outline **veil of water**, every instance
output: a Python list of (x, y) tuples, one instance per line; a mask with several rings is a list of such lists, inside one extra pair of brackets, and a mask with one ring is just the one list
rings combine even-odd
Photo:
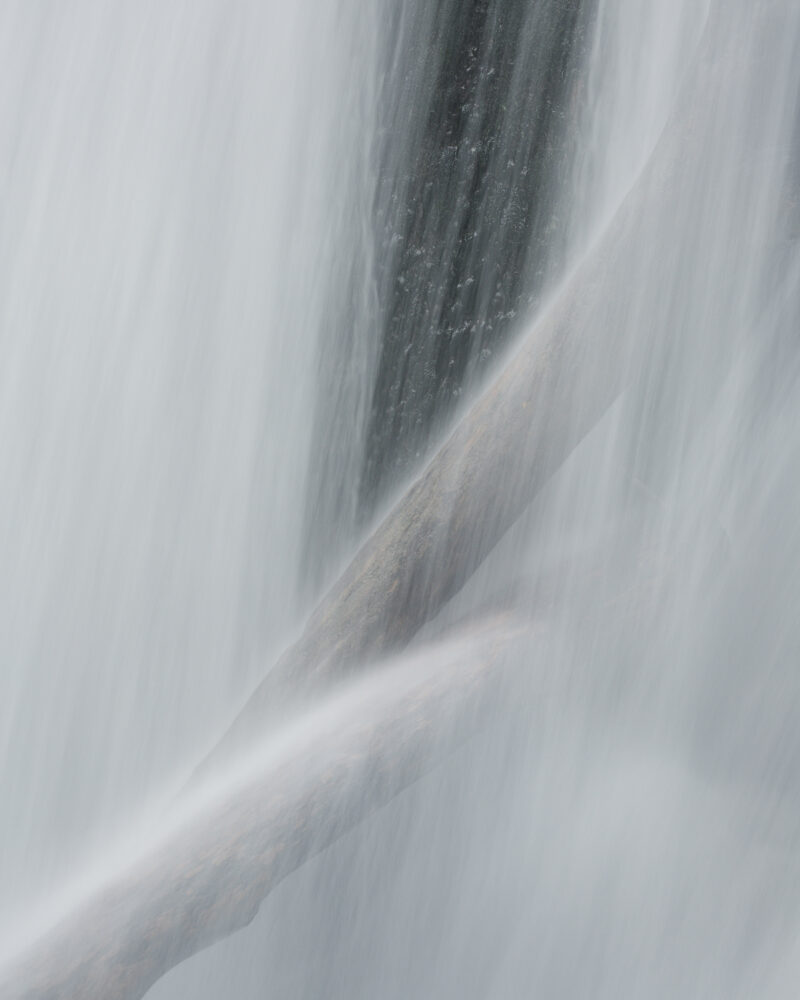
[[(247, 928), (176, 967), (148, 991), (152, 1000), (289, 998), (770, 997), (795, 997), (800, 973), (800, 10), (794, 0), (422, 0), (365, 2), (10, 0), (0, 5), (0, 780), (0, 952), (13, 953), (69, 885), (125, 836), (156, 829), (187, 774), (302, 624), (312, 604), (478, 392), (563, 295), (596, 295), (580, 284), (588, 260), (611, 261), (559, 404), (567, 421), (613, 369), (623, 391), (448, 607), (431, 610), (426, 637), (500, 607), (545, 625), (516, 657), (514, 710), (495, 710), (475, 739), (277, 886)], [(380, 682), (294, 723), (302, 741), (373, 710)], [(510, 467), (497, 493), (515, 488), (518, 470)]]
[(343, 218), (359, 167), (358, 145), (364, 143), (366, 102), (359, 89), (369, 19), (342, 11), (290, 12), (275, 4), (25, 2), (0, 6), (3, 76), (0, 127), (2, 149), (0, 507), (2, 654), (0, 724), (3, 800), (2, 923), (14, 923), (19, 903), (43, 892), (93, 850), (180, 765), (191, 764), (262, 666), (266, 649), (282, 644), (296, 614), (305, 486), (316, 389), (316, 343), (329, 300), (330, 266), (357, 223)]

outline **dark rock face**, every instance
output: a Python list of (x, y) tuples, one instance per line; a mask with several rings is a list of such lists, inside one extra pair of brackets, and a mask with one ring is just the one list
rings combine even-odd
[(387, 78), (383, 110), (387, 127), (379, 154), (379, 180), (375, 213), (380, 350), (369, 415), (360, 492), (361, 512), (365, 515), (412, 465), (469, 380), (478, 375), (507, 338), (515, 317), (534, 295), (548, 267), (548, 246), (557, 227), (555, 196), (562, 132), (573, 87), (574, 56), (582, 35), (580, 0), (439, 0), (433, 19), (417, 15), (410, 26), (394, 28), (396, 73), (402, 80)]
[(363, 189), (342, 196), (347, 203), (343, 243), (352, 251), (332, 259), (330, 307), (321, 336), (319, 400), (309, 482), (305, 572), (308, 587), (314, 591), (382, 504), (416, 467), (450, 417), (464, 389), (481, 378), (558, 263), (560, 230), (558, 193), (568, 158), (569, 124), (577, 113), (579, 68), (593, 0), (384, 0), (369, 150), (355, 183)]

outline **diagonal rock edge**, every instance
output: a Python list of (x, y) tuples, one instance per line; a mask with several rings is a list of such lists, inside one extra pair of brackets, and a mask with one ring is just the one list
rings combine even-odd
[(274, 753), (225, 779), (220, 793), (196, 806), (137, 862), (111, 880), (35, 944), (14, 969), (0, 970), (0, 999), (12, 1000), (137, 1000), (158, 978), (189, 956), (251, 922), (265, 896), (288, 875), (425, 774), (485, 725), (509, 701), (509, 681), (526, 675), (541, 628), (508, 614), (498, 615), (397, 661), (337, 693), (321, 708), (302, 719)]
[(335, 681), (405, 646), (460, 589), (628, 385), (637, 368), (636, 351), (657, 349), (657, 345), (640, 342), (618, 318), (630, 279), (630, 251), (639, 228), (680, 194), (681, 175), (703, 151), (702, 109), (714, 108), (697, 100), (698, 93), (712, 96), (726, 58), (701, 43), (672, 115), (647, 165), (602, 234), (554, 293), (489, 386), (462, 415), (452, 432), (370, 535), (311, 614), (299, 638), (282, 655), (251, 694), (225, 734), (196, 769), (190, 784), (213, 773), (308, 699)]

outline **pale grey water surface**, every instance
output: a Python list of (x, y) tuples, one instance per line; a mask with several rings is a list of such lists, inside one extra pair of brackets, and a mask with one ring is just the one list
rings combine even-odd
[[(0, 931), (8, 953), (62, 890), (138, 824), (151, 829), (174, 792), (302, 621), (310, 602), (430, 444), (408, 428), (428, 420), (434, 439), (455, 409), (427, 398), (429, 370), (459, 369), (447, 391), (468, 398), (491, 366), (492, 329), (523, 337), (556, 288), (598, 241), (637, 182), (652, 185), (595, 329), (580, 331), (591, 349), (603, 324), (616, 324), (629, 387), (439, 620), (456, 620), (484, 604), (510, 600), (550, 624), (525, 661), (539, 679), (512, 716), (492, 719), (481, 737), (280, 885), (247, 929), (179, 966), (149, 991), (153, 1000), (291, 998), (795, 998), (800, 974), (800, 7), (792, 0), (635, 0), (474, 2), (155, 0), (3, 0), (0, 4), (0, 772), (2, 784)], [(476, 69), (458, 78), (472, 108), (436, 150), (437, 168), (415, 158), (440, 61), (474, 32)], [(523, 142), (553, 95), (529, 65), (567, 37), (554, 119), (539, 126), (547, 151), (536, 191), (547, 207), (537, 214), (514, 198), (536, 157)], [(403, 239), (421, 261), (452, 258), (424, 293), (452, 281), (452, 296), (433, 320), (386, 283), (429, 280), (402, 261)], [(376, 423), (389, 412), (406, 444), (376, 474)], [(684, 151), (667, 186), (646, 172), (677, 128)], [(412, 374), (380, 391), (384, 358), (400, 344)], [(439, 205), (465, 226), (403, 229), (405, 217), (427, 220)], [(466, 345), (447, 354), (413, 342), (423, 322), (428, 336)], [(597, 370), (587, 363), (562, 401), (567, 413)], [(440, 203), (413, 188), (429, 168)], [(492, 150), (476, 173), (472, 151)], [(514, 284), (489, 281), (514, 267)], [(510, 46), (501, 20), (516, 17)], [(500, 72), (502, 101), (487, 83)]]

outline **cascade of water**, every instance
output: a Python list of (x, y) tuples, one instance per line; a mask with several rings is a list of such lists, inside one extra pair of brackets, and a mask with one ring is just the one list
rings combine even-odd
[(452, 413), (447, 395), (478, 380), (487, 329), (533, 336), (550, 287), (570, 288), (582, 261), (607, 253), (606, 283), (595, 301), (562, 402), (565, 421), (613, 366), (627, 389), (429, 631), (463, 620), (488, 601), (549, 622), (523, 654), (518, 712), (497, 717), (477, 740), (277, 887), (247, 930), (172, 970), (148, 997), (499, 997), (794, 997), (798, 973), (800, 625), (795, 609), (800, 588), (800, 346), (800, 11), (792, 0), (600, 0), (582, 5), (544, 0), (383, 4), (370, 19), (352, 2), (302, 15), (254, 4), (146, 5), (135, 12), (85, 2), (57, 15), (45, 5), (8, 5), (20, 43), (7, 53), (6, 183), (16, 214), (3, 238), (2, 524), (7, 696), (0, 703), (9, 789), (8, 914), (74, 861), (79, 832), (103, 833), (187, 751), (233, 683), (218, 664), (249, 660), (249, 636), (286, 632), (298, 576), (318, 579), (350, 547), (358, 525)]
[(370, 18), (350, 12), (244, 2), (24, 2), (0, 8), (3, 86), (0, 101), (0, 185), (3, 207), (0, 261), (0, 783), (3, 787), (0, 925), (17, 925), (21, 903), (37, 898), (102, 843), (153, 790), (193, 763), (209, 732), (216, 731), (297, 613), (299, 555), (313, 408), (317, 338), (328, 298), (329, 261), (345, 250), (337, 200), (352, 181), (350, 147), (364, 133), (356, 49)]

